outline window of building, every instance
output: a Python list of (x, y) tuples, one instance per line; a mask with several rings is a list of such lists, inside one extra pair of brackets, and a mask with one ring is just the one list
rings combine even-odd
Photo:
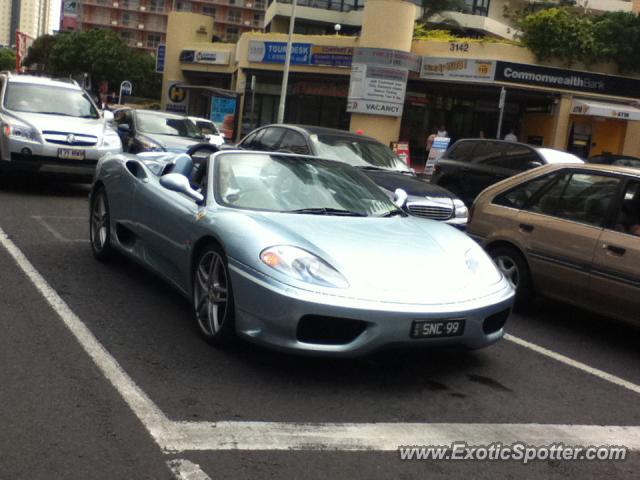
[(159, 34), (148, 34), (147, 37), (147, 47), (152, 48), (157, 48), (157, 47), (161, 42), (161, 35)]
[(465, 0), (465, 12), (471, 14), (484, 16), (488, 16), (489, 10), (490, 0)]
[(131, 46), (134, 42), (134, 37), (133, 32), (129, 31), (122, 31), (121, 33), (120, 31), (120, 36), (124, 42), (125, 43)]
[(228, 11), (228, 16), (227, 18), (229, 22), (234, 23), (241, 23), (241, 10), (237, 9), (232, 9)]
[(205, 15), (214, 16), (215, 18), (216, 12), (216, 8), (213, 6), (208, 5), (204, 5), (203, 7), (202, 5), (202, 13)]
[(239, 36), (239, 32), (238, 28), (234, 27), (228, 27), (226, 30), (226, 40), (230, 42), (233, 42), (237, 40)]
[(190, 2), (180, 1), (176, 5), (177, 11), (184, 12), (191, 12), (192, 10), (192, 5)]
[(151, 12), (163, 12), (164, 10), (164, 0), (149, 0), (148, 6), (148, 10)]
[(253, 26), (262, 26), (262, 15), (258, 13), (254, 13), (253, 16)]

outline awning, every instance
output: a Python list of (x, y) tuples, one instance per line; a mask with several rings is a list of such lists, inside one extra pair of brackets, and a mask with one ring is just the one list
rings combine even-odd
[(201, 90), (213, 96), (232, 98), (237, 98), (241, 93), (234, 91), (210, 86), (202, 85), (194, 85), (183, 83), (181, 83), (175, 86), (188, 90)]
[(620, 104), (597, 101), (578, 99), (573, 99), (571, 113), (574, 114), (596, 116), (628, 120), (640, 120), (640, 109), (629, 105)]

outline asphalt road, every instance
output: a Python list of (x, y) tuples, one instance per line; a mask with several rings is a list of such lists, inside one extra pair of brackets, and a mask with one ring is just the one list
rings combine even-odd
[[(210, 422), (289, 422), (298, 424), (395, 423), (476, 425), (535, 424), (551, 425), (640, 426), (639, 393), (508, 340), (481, 351), (430, 350), (390, 351), (351, 361), (292, 357), (241, 342), (227, 350), (212, 349), (199, 338), (186, 301), (163, 282), (126, 259), (106, 265), (93, 260), (88, 242), (88, 186), (3, 176), (0, 180), (0, 228), (119, 366), (173, 426)], [(397, 452), (332, 450), (314, 444), (300, 450), (233, 450), (168, 448), (140, 417), (89, 355), (4, 246), (0, 250), (0, 479), (162, 479), (175, 477), (167, 463), (177, 459), (199, 465), (201, 473), (193, 479), (244, 478), (424, 478), (428, 477), (515, 478), (638, 478), (640, 455), (635, 451), (625, 462), (536, 462), (527, 466), (512, 462), (401, 461)], [(540, 302), (533, 311), (511, 317), (507, 327), (509, 334), (640, 386), (640, 331), (557, 303)], [(545, 439), (554, 439), (551, 426)], [(180, 441), (191, 444), (187, 434)]]

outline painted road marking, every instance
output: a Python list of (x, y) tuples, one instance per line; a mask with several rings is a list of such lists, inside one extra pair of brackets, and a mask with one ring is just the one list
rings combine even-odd
[(86, 239), (72, 239), (68, 238), (61, 233), (50, 224), (51, 223), (45, 219), (73, 220), (88, 222), (88, 218), (84, 217), (58, 216), (31, 216), (31, 218), (35, 220), (39, 223), (50, 233), (58, 240), (65, 243), (86, 243), (90, 241)]
[(167, 462), (167, 464), (173, 473), (176, 480), (211, 480), (211, 478), (202, 471), (199, 465), (183, 459), (175, 459)]
[(509, 334), (506, 334), (504, 338), (509, 341), (565, 364), (583, 371), (611, 383), (618, 385), (635, 393), (640, 394), (640, 385), (638, 385), (598, 369), (589, 366), (581, 362), (572, 359), (568, 357), (545, 348)]
[[(517, 441), (535, 445), (541, 445), (562, 442), (568, 445), (623, 445), (640, 452), (640, 426), (556, 425), (538, 424), (374, 423), (328, 423), (316, 424), (280, 422), (178, 422), (169, 420), (142, 390), (135, 383), (35, 268), (0, 227), (0, 242), (59, 317), (139, 419), (159, 446), (166, 452), (193, 450), (342, 450), (351, 451), (374, 450), (390, 451), (404, 445), (444, 445), (463, 440), (471, 444), (486, 444), (497, 442), (508, 444)], [(534, 346), (536, 352), (562, 362), (599, 378), (639, 393), (640, 387), (629, 382), (520, 339), (510, 336), (508, 340), (530, 348)]]

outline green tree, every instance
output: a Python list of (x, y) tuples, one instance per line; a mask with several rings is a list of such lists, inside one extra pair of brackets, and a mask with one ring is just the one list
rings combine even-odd
[(16, 64), (16, 57), (14, 52), (10, 49), (6, 48), (2, 48), (0, 51), (0, 71), (7, 70), (15, 70)]
[(134, 82), (134, 95), (158, 99), (161, 88), (161, 76), (155, 72), (155, 60), (150, 54), (142, 53), (128, 47), (115, 32), (108, 30), (92, 30), (85, 32), (73, 32), (50, 36), (43, 36), (35, 41), (26, 60), (28, 65), (41, 65), (44, 71), (53, 76), (65, 77), (88, 73), (91, 78), (92, 84), (96, 89), (101, 82), (106, 81), (113, 92), (124, 79)]
[(61, 36), (57, 35), (43, 35), (38, 37), (29, 48), (27, 56), (23, 61), (23, 65), (27, 67), (31, 67), (35, 65), (39, 65), (41, 70), (48, 71), (51, 51), (54, 46)]

